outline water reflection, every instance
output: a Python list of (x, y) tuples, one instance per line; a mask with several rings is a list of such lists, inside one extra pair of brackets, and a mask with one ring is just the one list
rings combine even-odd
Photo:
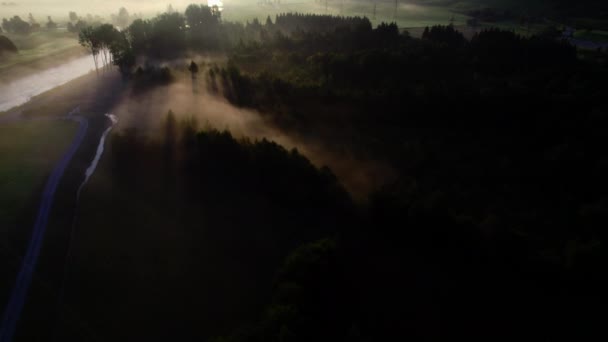
[(89, 56), (83, 56), (56, 67), (44, 70), (11, 82), (6, 84), (0, 82), (0, 111), (6, 111), (12, 108), (28, 102), (31, 98), (56, 87), (64, 84), (89, 72), (95, 69), (93, 59)]

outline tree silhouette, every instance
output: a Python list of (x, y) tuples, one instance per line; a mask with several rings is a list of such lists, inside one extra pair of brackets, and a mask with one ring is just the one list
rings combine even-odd
[(93, 27), (89, 26), (81, 30), (79, 34), (79, 42), (82, 46), (87, 48), (90, 52), (94, 61), (95, 66), (97, 74), (99, 76), (99, 71), (98, 58), (101, 47), (101, 43), (98, 38)]
[(199, 68), (197, 64), (193, 61), (192, 60), (188, 68), (189, 72), (190, 70), (192, 81), (192, 89), (193, 93), (197, 93), (198, 91), (197, 75), (199, 71)]
[(47, 19), (48, 20), (46, 25), (47, 29), (52, 30), (57, 28), (57, 24), (52, 20), (51, 16), (48, 16)]

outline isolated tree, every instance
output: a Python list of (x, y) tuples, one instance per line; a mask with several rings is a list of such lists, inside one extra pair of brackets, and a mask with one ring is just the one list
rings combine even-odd
[(38, 23), (37, 22), (33, 16), (32, 13), (29, 13), (28, 18), (28, 22), (29, 20), (30, 25), (34, 25)]
[(427, 25), (424, 30), (422, 35), (422, 39), (428, 39), (430, 31), (429, 27)]
[(198, 92), (197, 75), (199, 71), (199, 68), (197, 64), (193, 61), (191, 61), (191, 63), (188, 69), (190, 71), (192, 80), (192, 89), (193, 93), (197, 93)]
[(70, 11), (69, 14), (69, 20), (72, 22), (74, 22), (78, 20), (79, 19), (77, 13), (73, 11)]
[(57, 24), (52, 20), (51, 16), (49, 16), (47, 17), (48, 21), (46, 25), (47, 29), (52, 30), (57, 28)]
[(198, 75), (199, 69), (199, 68), (197, 64), (193, 61), (191, 61), (191, 63), (188, 69), (191, 73), (192, 74), (192, 78), (196, 78), (197, 73)]

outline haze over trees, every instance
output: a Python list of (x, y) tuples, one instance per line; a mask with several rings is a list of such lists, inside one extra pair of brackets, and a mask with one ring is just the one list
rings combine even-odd
[[(274, 281), (265, 291), (255, 288), (240, 309), (251, 314), (247, 324), (214, 333), (229, 341), (328, 340), (438, 339), (447, 335), (486, 338), (532, 336), (566, 337), (588, 323), (589, 315), (573, 317), (536, 301), (542, 295), (570, 309), (584, 296), (598, 296), (607, 282), (605, 275), (591, 271), (607, 262), (604, 245), (606, 166), (602, 145), (607, 109), (601, 95), (605, 93), (606, 56), (603, 51), (581, 52), (555, 34), (521, 35), (504, 29), (480, 29), (468, 40), (453, 24), (426, 27), (417, 40), (391, 22), (373, 26), (368, 18), (289, 13), (243, 23), (226, 22), (208, 6), (190, 5), (182, 13), (172, 10), (149, 20), (137, 19), (121, 31), (109, 25), (85, 28), (80, 39), (105, 66), (115, 63), (132, 83), (133, 95), (142, 98), (154, 87), (169, 85), (184, 76), (192, 79), (194, 97), (199, 79), (209, 93), (224, 97), (235, 106), (254, 109), (284, 132), (322, 143), (329, 150), (387, 162), (397, 176), (371, 193), (361, 205), (353, 200), (328, 168), (314, 168), (303, 156), (268, 141), (237, 140), (229, 133), (207, 128), (201, 132), (191, 121), (180, 122), (172, 111), (164, 118), (162, 141), (149, 140), (130, 130), (113, 138), (112, 168), (124, 187), (143, 196), (152, 185), (168, 199), (166, 209), (185, 203), (211, 209), (209, 235), (226, 244), (214, 251), (214, 259), (230, 258), (217, 251), (231, 244), (265, 260), (256, 266), (255, 282)], [(272, 208), (273, 216), (298, 218), (276, 226), (261, 219), (250, 229), (241, 223), (216, 226), (226, 211), (222, 203), (232, 203), (230, 209), (249, 213)], [(206, 64), (191, 57), (199, 53), (226, 53), (228, 62)], [(248, 241), (272, 241), (272, 261)], [(194, 328), (203, 323), (195, 320), (177, 335), (182, 338), (201, 337)], [(199, 304), (208, 301), (205, 292), (184, 293)], [(189, 61), (181, 67), (159, 66), (180, 58)], [(151, 178), (136, 185), (129, 182), (142, 173)], [(184, 233), (196, 231), (190, 220), (184, 219)], [(199, 275), (180, 275), (200, 285)], [(243, 322), (235, 316), (217, 322)], [(202, 259), (195, 259), (197, 267), (208, 267)], [(216, 294), (229, 298), (229, 288)], [(153, 322), (155, 313), (142, 313)]]
[[(537, 15), (519, 19), (512, 8), (467, 7), (470, 27), (458, 26), (452, 21), (412, 29), (412, 35), (395, 23), (379, 23), (366, 17), (286, 13), (231, 23), (217, 8), (196, 4), (172, 8), (146, 20), (122, 7), (106, 22), (70, 11), (68, 31), (78, 32), (78, 41), (91, 54), (99, 77), (89, 76), (96, 96), (107, 96), (100, 108), (123, 116), (109, 135), (97, 172), (79, 198), (76, 221), (66, 214), (65, 234), (75, 246), (67, 264), (48, 266), (51, 281), (42, 284), (55, 310), (56, 269), (70, 269), (63, 313), (53, 320), (22, 323), (45, 326), (60, 341), (106, 340), (187, 341), (270, 341), (569, 340), (594, 339), (605, 327), (604, 317), (596, 311), (608, 285), (608, 231), (608, 157), (606, 152), (608, 51), (578, 48), (562, 34), (567, 22), (555, 21), (565, 1), (529, 1), (551, 4), (543, 30), (529, 30)], [(108, 129), (107, 119), (93, 109), (80, 114), (91, 122), (91, 131)], [(417, 8), (410, 3), (388, 1), (394, 12)], [(32, 24), (17, 17), (6, 21), (8, 29)], [(44, 329), (23, 329), (28, 334), (44, 334)], [(0, 35), (0, 49), (12, 43)], [(493, 27), (491, 21), (515, 25)], [(599, 2), (583, 1), (596, 10)], [(489, 3), (471, 0), (464, 5)]]
[(126, 8), (122, 7), (119, 10), (118, 14), (112, 16), (112, 20), (117, 26), (121, 28), (125, 28), (130, 24), (131, 20), (129, 13)]
[(29, 23), (23, 20), (19, 16), (15, 16), (9, 19), (3, 18), (2, 23), (2, 27), (4, 31), (11, 33), (17, 34), (26, 35), (30, 33), (32, 29)]

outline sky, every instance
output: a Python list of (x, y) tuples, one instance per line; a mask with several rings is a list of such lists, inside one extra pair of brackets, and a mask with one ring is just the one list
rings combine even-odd
[[(16, 6), (0, 6), (0, 17), (7, 17), (15, 15), (19, 15), (25, 18), (30, 11), (35, 17), (44, 17), (50, 15), (60, 20), (65, 16), (67, 18), (69, 11), (75, 11), (80, 15), (85, 15), (88, 13), (106, 16), (112, 13), (117, 13), (120, 7), (124, 7), (132, 13), (142, 13), (146, 15), (154, 15), (165, 10), (170, 3), (177, 10), (183, 11), (188, 4), (193, 3), (199, 3), (206, 4), (208, 0), (100, 0), (0, 0), (0, 3), (7, 2), (13, 2), (17, 4)], [(243, 2), (249, 1), (255, 4), (256, 0), (236, 0)]]

